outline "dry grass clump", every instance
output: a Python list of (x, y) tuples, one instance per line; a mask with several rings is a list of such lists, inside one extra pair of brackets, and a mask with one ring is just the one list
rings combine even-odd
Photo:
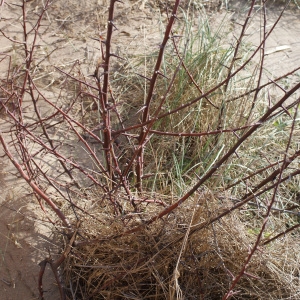
[[(101, 232), (101, 238), (98, 243), (93, 243), (89, 245), (81, 245), (80, 239), (72, 254), (66, 262), (64, 278), (68, 291), (69, 299), (220, 299), (228, 289), (233, 279), (240, 271), (244, 264), (250, 248), (256, 237), (254, 225), (248, 217), (248, 223), (241, 219), (240, 212), (235, 212), (216, 223), (199, 229), (199, 225), (203, 224), (221, 210), (230, 206), (228, 200), (222, 201), (207, 191), (196, 195), (194, 199), (181, 206), (180, 210), (169, 215), (166, 220), (162, 220), (136, 233), (119, 237), (112, 237), (121, 233), (124, 226), (122, 218), (114, 221), (115, 226), (95, 225), (80, 229), (80, 235), (85, 237), (87, 241), (95, 239), (91, 229), (97, 237)], [(300, 258), (298, 252), (293, 251), (297, 237), (286, 237), (258, 250), (252, 259), (244, 275), (236, 288), (236, 293), (231, 299), (282, 299), (297, 294), (299, 283), (299, 270), (297, 266)]]

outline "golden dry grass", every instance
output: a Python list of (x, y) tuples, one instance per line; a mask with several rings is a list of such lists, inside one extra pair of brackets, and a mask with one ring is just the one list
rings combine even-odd
[[(263, 219), (258, 209), (252, 209), (253, 218), (257, 220), (255, 224), (249, 216), (245, 219), (246, 209), (234, 212), (220, 221), (197, 230), (198, 226), (231, 205), (229, 200), (222, 200), (211, 193), (207, 191), (197, 194), (193, 199), (181, 206), (179, 210), (171, 214), (164, 220), (160, 221), (137, 233), (115, 238), (110, 238), (124, 230), (124, 218), (113, 219), (109, 213), (104, 224), (85, 222), (84, 228), (79, 231), (90, 242), (96, 237), (101, 236), (101, 240), (97, 243), (75, 247), (64, 268), (64, 280), (68, 288), (69, 299), (220, 299), (228, 289), (232, 280), (240, 271), (256, 237), (256, 233)], [(232, 299), (296, 299), (299, 288), (299, 270), (298, 265), (300, 254), (293, 250), (300, 245), (297, 241), (299, 236), (298, 232), (292, 236), (288, 235), (264, 247), (260, 247), (252, 259), (244, 275), (236, 288), (236, 293)], [(278, 224), (284, 221), (275, 216), (270, 221)], [(105, 214), (102, 214), (101, 220), (105, 221)], [(139, 215), (131, 217), (140, 220)]]

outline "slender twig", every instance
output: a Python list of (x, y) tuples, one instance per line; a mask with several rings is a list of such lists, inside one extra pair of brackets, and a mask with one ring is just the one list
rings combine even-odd
[[(165, 31), (163, 40), (160, 46), (160, 50), (157, 59), (153, 72), (148, 92), (147, 97), (144, 104), (145, 108), (143, 111), (142, 122), (144, 123), (148, 121), (150, 116), (150, 107), (153, 96), (154, 91), (158, 76), (160, 75), (160, 69), (165, 49), (168, 41), (170, 37), (172, 28), (176, 18), (177, 10), (180, 4), (180, 0), (176, 0), (174, 4), (172, 12), (168, 23)], [(136, 163), (137, 188), (141, 191), (142, 187), (143, 167), (144, 143), (147, 138), (147, 133), (146, 128), (142, 127), (139, 138), (139, 146), (137, 154)]]
[[(229, 82), (232, 77), (231, 75), (232, 73), (233, 68), (236, 62), (239, 50), (242, 43), (242, 41), (245, 36), (246, 31), (248, 23), (250, 20), (251, 19), (253, 10), (256, 0), (252, 0), (244, 23), (241, 30), (239, 38), (237, 40), (236, 44), (234, 48), (234, 53), (231, 62), (230, 66), (228, 68), (228, 72), (227, 77), (224, 83), (224, 88), (225, 92), (227, 91)], [(266, 37), (264, 35), (264, 38), (261, 45), (259, 46), (260, 48), (263, 44), (264, 45)]]
[[(266, 37), (267, 33), (266, 31), (267, 23), (266, 10), (266, 6), (264, 2), (262, 6), (263, 16), (263, 26), (262, 24), (263, 30), (263, 35), (262, 37), (263, 43), (261, 47), (260, 57), (259, 68), (259, 72), (257, 81), (255, 94), (254, 94), (250, 111), (249, 112), (248, 118), (249, 118), (254, 108), (258, 98), (259, 88), (261, 85), (262, 78), (264, 65), (265, 57)], [(261, 30), (260, 33), (261, 35)]]
[(287, 143), (282, 165), (281, 166), (277, 182), (276, 182), (272, 197), (270, 201), (267, 209), (266, 216), (261, 227), (261, 229), (258, 235), (254, 245), (250, 251), (245, 263), (244, 264), (240, 272), (234, 279), (229, 289), (222, 299), (222, 300), (226, 300), (230, 298), (231, 298), (233, 290), (242, 277), (245, 273), (248, 266), (261, 241), (263, 234), (267, 225), (272, 208), (276, 198), (278, 189), (282, 178), (283, 173), (286, 168), (286, 164), (288, 161), (288, 157), (287, 155), (292, 139), (295, 123), (296, 118), (298, 110), (298, 106), (295, 110), (295, 112), (291, 129), (288, 142)]
[[(149, 219), (144, 225), (149, 225), (159, 219), (170, 213), (185, 201), (192, 195), (196, 192), (199, 187), (204, 184), (207, 180), (211, 178), (215, 172), (217, 172), (220, 167), (232, 156), (245, 140), (249, 138), (262, 124), (264, 124), (265, 120), (288, 99), (300, 88), (300, 82), (291, 89), (271, 108), (260, 118), (256, 125), (255, 125), (245, 132), (231, 149), (218, 161), (215, 164), (191, 189), (183, 196), (167, 208), (158, 214)], [(140, 230), (145, 226), (143, 225), (134, 228), (126, 233), (132, 233)]]
[[(262, 245), (266, 245), (276, 240), (281, 237), (286, 235), (291, 232), (300, 227), (300, 224), (297, 224), (293, 226), (282, 232), (267, 240), (263, 242), (262, 241)], [(300, 216), (299, 212), (297, 215)], [(284, 210), (283, 212), (285, 212)]]
[[(167, 117), (168, 116), (173, 115), (189, 107), (198, 102), (202, 99), (207, 97), (214, 92), (223, 86), (228, 80), (226, 77), (224, 80), (217, 84), (208, 91), (184, 104), (158, 116), (155, 118), (155, 122)], [(235, 76), (245, 68), (253, 59), (260, 49), (263, 44), (269, 37), (276, 27), (284, 12), (287, 6), (285, 6), (276, 20), (266, 35), (265, 39), (263, 40), (244, 63), (238, 68), (235, 71), (231, 73), (229, 79), (233, 78)], [(145, 121), (140, 124), (136, 124), (125, 128), (126, 129), (115, 130), (114, 133), (119, 134), (143, 127), (147, 125), (152, 122), (153, 122), (153, 118), (150, 120)], [(294, 69), (298, 70), (299, 68)]]
[(182, 136), (191, 137), (197, 137), (204, 136), (213, 135), (221, 133), (233, 133), (237, 131), (243, 130), (251, 127), (255, 125), (256, 124), (249, 124), (251, 125), (247, 125), (236, 128), (228, 129), (222, 129), (213, 131), (205, 132), (198, 132), (200, 133), (192, 132), (188, 133), (186, 132), (178, 133), (172, 132), (168, 132), (156, 130), (149, 130), (149, 133), (152, 133), (158, 135), (172, 136), (179, 137), (184, 137)]
[(61, 300), (65, 300), (66, 296), (63, 288), (59, 279), (58, 273), (58, 269), (59, 267), (65, 260), (68, 256), (71, 251), (75, 241), (80, 225), (81, 221), (78, 221), (75, 229), (71, 236), (71, 237), (65, 249), (61, 255), (55, 260), (53, 260), (50, 255), (50, 257), (45, 259), (39, 263), (40, 267), (40, 270), (38, 280), (38, 286), (40, 294), (41, 299), (44, 299), (44, 292), (42, 287), (42, 283), (43, 277), (47, 263), (51, 264), (50, 265), (60, 292), (60, 298)]
[(54, 203), (32, 180), (32, 178), (28, 177), (24, 171), (21, 166), (15, 159), (12, 154), (9, 150), (1, 132), (0, 130), (0, 141), (7, 156), (13, 164), (18, 171), (22, 178), (26, 180), (26, 182), (30, 185), (34, 192), (38, 194), (41, 198), (45, 200), (46, 202), (56, 214), (62, 221), (64, 225), (65, 226), (69, 228), (70, 227), (70, 223), (69, 221), (63, 213)]

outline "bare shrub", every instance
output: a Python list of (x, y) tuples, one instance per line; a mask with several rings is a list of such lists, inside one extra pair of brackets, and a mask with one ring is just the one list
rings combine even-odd
[[(21, 13), (22, 37), (12, 38), (10, 28), (1, 32), (15, 47), (17, 56), (3, 55), (1, 62), (7, 62), (7, 72), (1, 79), (1, 113), (6, 123), (0, 132), (0, 140), (6, 156), (33, 191), (42, 209), (50, 209), (49, 218), (64, 236), (65, 247), (58, 259), (46, 258), (40, 263), (39, 291), (43, 298), (42, 278), (46, 265), (50, 264), (57, 280), (62, 299), (184, 299), (277, 299), (296, 296), (299, 290), (298, 253), (289, 253), (293, 247), (297, 247), (299, 195), (299, 92), (298, 67), (281, 76), (269, 78), (264, 68), (266, 42), (284, 13), (284, 8), (274, 24), (268, 24), (266, 9), (268, 2), (250, 1), (247, 15), (237, 37), (230, 43), (223, 23), (213, 31), (200, 8), (189, 2), (180, 7), (180, 0), (172, 1), (164, 8), (164, 32), (157, 53), (147, 53), (143, 58), (119, 52), (113, 40), (118, 24), (114, 17), (116, 8), (122, 5), (119, 1), (111, 0), (107, 13), (106, 35), (100, 33), (105, 29), (99, 25), (98, 43), (99, 59), (92, 61), (93, 73), (86, 72), (86, 67), (80, 60), (58, 65), (48, 61), (61, 48), (45, 44), (43, 37), (52, 29), (49, 14), (54, 3), (47, 1), (35, 10), (28, 10), (27, 0), (15, 8)], [(251, 18), (259, 14), (262, 20), (261, 39), (256, 47), (244, 42)], [(288, 88), (282, 87), (282, 81), (288, 78), (292, 83)], [(280, 237), (290, 232), (294, 233), (281, 242)]]

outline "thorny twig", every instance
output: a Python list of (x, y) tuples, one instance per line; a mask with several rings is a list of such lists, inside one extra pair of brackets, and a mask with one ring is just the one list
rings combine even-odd
[[(150, 115), (150, 109), (151, 101), (153, 101), (153, 96), (154, 90), (158, 77), (161, 73), (160, 69), (165, 49), (165, 48), (170, 37), (172, 28), (175, 21), (177, 12), (181, 0), (176, 0), (174, 4), (172, 12), (170, 16), (169, 21), (165, 30), (164, 37), (162, 42), (160, 46), (160, 50), (157, 59), (156, 64), (154, 68), (148, 92), (147, 97), (144, 104), (145, 108), (143, 112), (142, 123), (149, 121)], [(145, 142), (147, 139), (147, 132), (146, 128), (142, 127), (138, 140), (139, 141), (138, 146), (138, 151), (136, 161), (137, 161), (136, 168), (137, 182), (137, 186), (140, 191), (142, 190), (143, 164), (144, 156), (144, 150)]]
[(259, 245), (261, 241), (261, 239), (266, 227), (271, 213), (272, 207), (275, 202), (277, 194), (277, 191), (282, 178), (283, 173), (286, 168), (285, 164), (288, 162), (288, 158), (287, 154), (292, 140), (295, 123), (296, 117), (297, 117), (298, 107), (295, 110), (295, 112), (291, 129), (289, 137), (289, 141), (287, 143), (286, 147), (286, 151), (284, 155), (283, 162), (281, 166), (277, 182), (276, 182), (272, 197), (268, 205), (266, 216), (261, 227), (261, 229), (254, 244), (252, 248), (249, 252), (249, 254), (240, 272), (233, 280), (229, 289), (222, 299), (222, 300), (226, 300), (230, 298), (231, 298), (233, 290), (241, 278), (245, 273), (250, 262)]
[(51, 267), (53, 273), (55, 277), (56, 282), (59, 288), (61, 300), (65, 300), (66, 296), (63, 288), (60, 281), (58, 273), (58, 269), (59, 267), (64, 261), (68, 256), (71, 251), (77, 235), (80, 225), (81, 221), (77, 221), (76, 228), (71, 237), (65, 249), (61, 255), (60, 256), (60, 257), (55, 260), (52, 259), (51, 256), (45, 259), (39, 263), (40, 267), (40, 270), (38, 280), (38, 287), (41, 299), (44, 300), (44, 294), (43, 285), (42, 281), (46, 266), (49, 263)]
[(46, 202), (61, 220), (63, 222), (64, 226), (68, 228), (71, 226), (69, 221), (62, 212), (54, 203), (40, 188), (24, 171), (21, 165), (18, 163), (9, 150), (1, 132), (0, 130), (0, 141), (7, 156), (13, 164), (18, 171), (22, 178), (26, 180), (36, 194), (38, 194), (41, 198), (45, 200)]
[[(289, 114), (288, 110), (298, 104), (299, 98), (285, 107), (283, 106), (300, 88), (300, 83), (295, 84), (275, 105), (269, 107), (257, 122), (233, 128), (210, 130), (203, 132), (170, 132), (152, 129), (156, 122), (178, 113), (205, 99), (215, 108), (219, 108), (221, 122), (224, 107), (217, 107), (209, 98), (220, 89), (226, 92), (231, 80), (251, 62), (260, 50), (261, 58), (257, 83), (255, 88), (240, 95), (222, 101), (222, 106), (253, 93), (253, 110), (260, 91), (269, 85), (277, 85), (282, 76), (263, 84), (262, 80), (266, 41), (282, 16), (284, 9), (270, 30), (266, 32), (266, 20), (265, 1), (263, 1), (263, 34), (259, 45), (244, 63), (234, 70), (240, 46), (253, 12), (255, 1), (252, 0), (248, 15), (243, 25), (226, 77), (207, 91), (203, 92), (184, 63), (184, 55), (180, 55), (172, 30), (180, 2), (176, 0), (165, 31), (164, 36), (149, 85), (146, 99), (139, 111), (143, 111), (141, 120), (126, 126), (117, 107), (110, 82), (110, 73), (111, 57), (116, 56), (112, 51), (112, 40), (113, 32), (116, 27), (113, 19), (116, 0), (111, 0), (108, 12), (107, 39), (101, 39), (102, 62), (98, 66), (93, 79), (96, 83), (90, 83), (87, 79), (83, 80), (59, 68), (55, 67), (60, 73), (65, 75), (65, 81), (69, 80), (80, 85), (80, 92), (76, 94), (67, 108), (57, 102), (51, 101), (35, 83), (32, 65), (42, 18), (51, 2), (47, 1), (39, 15), (35, 24), (30, 31), (27, 27), (28, 17), (26, 13), (26, 0), (22, 6), (24, 42), (17, 43), (24, 47), (25, 70), (21, 87), (15, 86), (8, 76), (6, 80), (12, 92), (5, 86), (0, 86), (5, 95), (0, 111), (5, 113), (11, 125), (8, 131), (11, 137), (11, 144), (4, 139), (4, 134), (0, 131), (0, 141), (7, 156), (20, 174), (31, 187), (38, 198), (44, 199), (70, 233), (72, 227), (68, 219), (41, 186), (39, 179), (52, 188), (75, 209), (96, 219), (81, 203), (75, 203), (66, 197), (65, 190), (69, 191), (70, 187), (80, 187), (76, 182), (75, 171), (81, 174), (93, 185), (100, 188), (101, 192), (97, 203), (107, 198), (115, 215), (130, 217), (130, 210), (118, 200), (118, 194), (122, 189), (136, 212), (139, 210), (139, 205), (152, 203), (165, 207), (162, 211), (143, 221), (142, 225), (126, 228), (127, 222), (123, 222), (125, 230), (119, 234), (90, 240), (76, 241), (78, 223), (70, 241), (62, 255), (54, 262), (51, 257), (42, 261), (39, 278), (39, 292), (43, 298), (42, 280), (46, 264), (50, 264), (60, 290), (61, 299), (65, 298), (64, 292), (58, 277), (58, 268), (69, 254), (73, 246), (81, 246), (114, 239), (137, 232), (167, 215), (177, 208), (219, 171), (245, 141), (267, 122), (283, 113)], [(236, 134), (237, 139), (235, 143), (206, 173), (199, 177), (197, 183), (186, 193), (170, 205), (152, 197), (143, 197), (144, 162), (144, 150), (153, 135), (181, 137), (198, 137), (221, 134), (226, 132)], [(189, 228), (189, 236), (210, 225), (268, 191), (273, 190), (273, 196), (269, 204), (266, 218), (256, 242), (248, 256), (247, 260), (239, 274), (234, 280), (224, 299), (228, 299), (233, 294), (233, 290), (240, 279), (246, 272), (247, 266), (261, 241), (261, 237), (265, 227), (280, 184), (300, 174), (299, 170), (285, 174), (289, 167), (299, 156), (299, 150), (292, 155), (285, 154), (284, 158), (261, 169), (227, 187), (228, 190), (236, 185), (278, 165), (281, 165), (252, 188), (251, 192), (245, 192), (240, 198), (239, 202), (229, 208), (217, 213), (196, 226)], [(188, 77), (196, 87), (200, 95), (164, 113), (162, 107), (173, 85), (179, 68), (184, 68)], [(71, 156), (65, 154), (59, 149), (63, 143), (56, 143), (49, 131), (59, 125), (66, 126), (68, 131), (79, 141), (87, 156), (97, 168), (96, 170), (89, 169)], [(82, 94), (88, 96), (98, 103), (98, 111), (101, 117), (99, 137), (95, 132), (72, 115), (72, 110)], [(160, 70), (168, 40), (173, 39), (174, 50), (179, 62), (168, 82), (168, 89), (158, 103), (154, 103), (155, 89), (160, 78), (167, 78)], [(126, 164), (121, 165), (115, 146), (116, 138), (121, 135), (125, 136), (132, 149)], [(53, 176), (49, 175), (38, 162), (39, 156), (48, 155), (55, 158), (62, 168)], [(23, 110), (25, 94), (30, 96), (34, 110), (34, 120), (30, 123), (24, 122)], [(40, 101), (55, 111), (44, 117), (40, 112), (38, 105)], [(94, 139), (101, 148), (102, 158), (84, 135)], [(298, 227), (297, 225), (262, 243), (264, 245)], [(136, 181), (132, 184), (128, 178), (130, 171), (135, 168)], [(113, 128), (113, 113), (117, 116), (121, 129)], [(10, 110), (8, 105), (13, 100), (17, 102), (16, 107)], [(71, 182), (64, 181), (60, 176), (67, 174)], [(175, 243), (184, 238), (184, 233), (171, 243)], [(139, 134), (130, 134), (130, 130), (139, 129)], [(109, 286), (115, 279), (105, 282), (104, 287)], [(288, 151), (292, 136), (292, 129), (287, 146)], [(293, 74), (300, 68), (296, 68), (285, 76)], [(139, 192), (139, 199), (135, 195), (136, 187)], [(33, 150), (29, 147), (33, 144), (38, 148)], [(241, 137), (237, 136), (237, 131), (242, 131)], [(83, 191), (77, 190), (78, 195), (83, 195)], [(99, 73), (99, 68), (103, 68), (103, 74)], [(70, 70), (74, 71), (75, 63)], [(82, 87), (90, 91), (84, 92)], [(113, 99), (113, 106), (109, 103)], [(155, 106), (155, 110), (150, 109)]]

